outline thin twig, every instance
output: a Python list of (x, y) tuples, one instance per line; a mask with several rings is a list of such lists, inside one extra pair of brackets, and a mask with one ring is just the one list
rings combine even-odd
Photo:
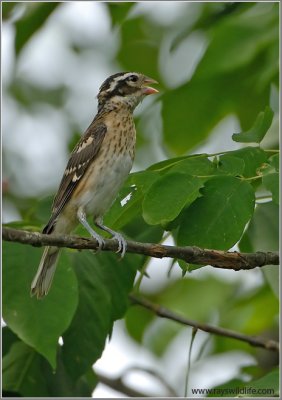
[(190, 374), (191, 370), (191, 366), (192, 350), (194, 341), (196, 336), (197, 330), (197, 329), (193, 327), (192, 332), (191, 339), (190, 339), (188, 355), (187, 366), (185, 380), (184, 397), (187, 398), (189, 383)]
[(150, 310), (154, 313), (160, 317), (166, 318), (197, 329), (210, 333), (221, 336), (227, 337), (245, 342), (252, 346), (259, 347), (272, 351), (279, 352), (279, 343), (273, 340), (266, 339), (258, 337), (246, 335), (238, 332), (223, 328), (211, 325), (198, 322), (184, 317), (158, 304), (153, 303), (150, 301), (142, 297), (138, 297), (130, 293), (129, 297), (132, 302)]
[(100, 383), (101, 383), (113, 389), (130, 397), (155, 397), (151, 394), (145, 394), (145, 393), (132, 388), (125, 384), (124, 381), (125, 378), (130, 372), (135, 371), (145, 372), (155, 378), (163, 385), (167, 392), (165, 397), (177, 397), (177, 393), (174, 390), (159, 374), (152, 370), (147, 368), (133, 366), (125, 369), (121, 375), (116, 377), (110, 377), (106, 376), (99, 372), (98, 373), (95, 369), (95, 373)]
[(110, 378), (95, 371), (95, 373), (100, 383), (101, 383), (113, 389), (130, 397), (152, 397), (149, 395), (131, 388), (124, 383), (122, 377)]
[[(263, 252), (249, 253), (227, 252), (216, 250), (202, 249), (195, 246), (188, 246), (184, 247), (147, 243), (143, 243), (132, 241), (127, 241), (127, 252), (144, 255), (157, 258), (163, 258), (167, 257), (184, 260), (188, 263), (200, 265), (210, 265), (216, 268), (231, 269), (236, 271), (243, 270), (247, 270), (268, 265), (279, 265), (279, 256), (278, 252)], [(7, 227), (2, 227), (2, 238), (7, 241), (28, 244), (39, 247), (44, 246), (49, 246), (64, 247), (81, 250), (86, 249), (96, 250), (98, 245), (95, 239), (84, 238), (72, 236), (52, 235), (47, 235), (39, 233), (15, 229)], [(111, 239), (106, 239), (103, 251), (117, 251), (118, 245), (116, 241)]]
[(177, 397), (177, 394), (174, 389), (167, 381), (164, 377), (163, 377), (156, 371), (150, 368), (142, 367), (133, 365), (127, 368), (123, 371), (123, 375), (124, 377), (134, 371), (141, 372), (148, 374), (151, 377), (156, 379), (165, 389), (167, 393), (166, 392), (166, 397)]

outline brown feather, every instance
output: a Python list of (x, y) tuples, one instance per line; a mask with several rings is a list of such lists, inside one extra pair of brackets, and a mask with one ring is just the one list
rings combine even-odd
[(99, 121), (101, 116), (99, 113), (95, 119), (94, 119), (85, 133), (77, 144), (72, 152), (66, 168), (57, 193), (54, 199), (52, 209), (52, 214), (50, 220), (42, 232), (47, 234), (51, 233), (54, 227), (54, 223), (68, 201), (71, 195), (85, 173), (91, 162), (96, 158), (98, 154), (107, 131), (107, 128), (105, 124)]

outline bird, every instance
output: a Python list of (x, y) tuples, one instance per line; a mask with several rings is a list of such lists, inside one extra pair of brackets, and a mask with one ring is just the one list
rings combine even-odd
[[(133, 116), (133, 111), (146, 96), (158, 93), (158, 90), (148, 85), (159, 83), (157, 81), (141, 73), (131, 72), (120, 72), (108, 77), (101, 85), (97, 96), (98, 102), (98, 109), (96, 115), (72, 151), (57, 192), (54, 198), (50, 218), (42, 233), (52, 235), (66, 235), (71, 233), (80, 222), (88, 232), (98, 243), (97, 251), (104, 247), (104, 239), (92, 227), (86, 218), (91, 215), (95, 226), (108, 233), (118, 242), (118, 252), (123, 257), (126, 251), (127, 244), (123, 236), (103, 224), (103, 216), (108, 211), (132, 168), (135, 153), (136, 131)], [(44, 250), (35, 276), (31, 285), (31, 296), (35, 295), (39, 299), (48, 294), (54, 275), (60, 251), (59, 247), (47, 246)]]

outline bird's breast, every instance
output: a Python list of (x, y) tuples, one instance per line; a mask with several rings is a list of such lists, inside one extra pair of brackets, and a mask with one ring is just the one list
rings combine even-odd
[(108, 130), (98, 155), (89, 167), (77, 189), (75, 195), (78, 207), (83, 206), (87, 214), (91, 214), (95, 217), (101, 216), (108, 210), (115, 199), (120, 189), (128, 175), (132, 167), (133, 163), (135, 148), (135, 128), (132, 118), (129, 120), (125, 118), (116, 118), (113, 122), (108, 125)]
[(101, 160), (96, 166), (94, 164), (92, 170), (90, 170), (87, 186), (87, 188), (83, 193), (79, 201), (85, 208), (86, 214), (92, 214), (95, 216), (101, 216), (108, 210), (115, 199), (120, 189), (128, 175), (132, 167), (133, 160), (129, 154), (112, 154), (112, 158), (104, 161)]

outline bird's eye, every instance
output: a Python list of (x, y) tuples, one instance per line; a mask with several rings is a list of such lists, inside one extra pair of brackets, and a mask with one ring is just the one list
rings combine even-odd
[(138, 81), (138, 77), (136, 75), (132, 75), (128, 77), (128, 80), (132, 82), (137, 82)]

